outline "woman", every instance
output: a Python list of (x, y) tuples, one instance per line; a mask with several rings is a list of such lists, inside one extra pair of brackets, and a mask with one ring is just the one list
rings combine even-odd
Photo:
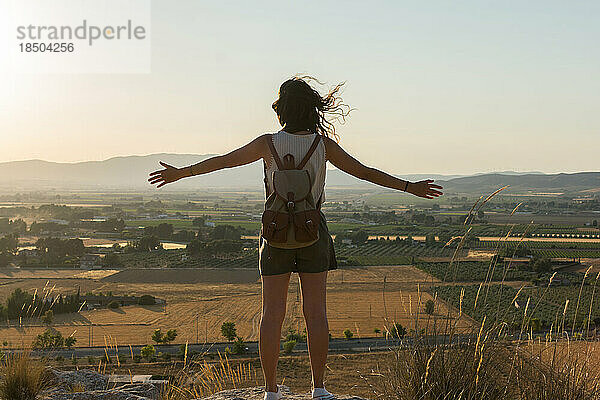
[[(187, 167), (179, 168), (160, 162), (164, 169), (150, 173), (149, 182), (160, 187), (183, 178), (247, 164), (262, 159), (265, 167), (265, 184), (268, 193), (273, 191), (271, 175), (277, 168), (269, 144), (270, 140), (278, 154), (292, 154), (295, 160), (302, 160), (317, 135), (321, 135), (321, 139), (305, 166), (311, 179), (313, 197), (322, 203), (325, 182), (326, 160), (339, 169), (358, 178), (386, 187), (404, 191), (420, 197), (430, 199), (440, 196), (442, 187), (434, 184), (432, 179), (414, 183), (399, 179), (376, 169), (365, 166), (346, 152), (338, 145), (332, 118), (348, 116), (349, 110), (339, 97), (340, 83), (323, 97), (309, 85), (311, 77), (295, 77), (284, 82), (279, 89), (279, 97), (272, 106), (283, 129), (275, 134), (264, 134), (243, 147), (221, 156), (217, 156)], [(262, 283), (262, 313), (259, 338), (259, 350), (265, 381), (265, 400), (279, 400), (282, 396), (276, 384), (276, 369), (279, 353), (282, 324), (285, 316), (288, 287), (291, 272), (299, 273), (304, 315), (308, 336), (308, 345), (312, 374), (312, 397), (325, 400), (335, 398), (324, 388), (323, 379), (328, 347), (328, 324), (326, 312), (326, 287), (327, 271), (337, 268), (332, 241), (322, 215), (318, 242), (299, 249), (285, 249), (269, 246), (261, 236), (259, 252), (259, 265)]]

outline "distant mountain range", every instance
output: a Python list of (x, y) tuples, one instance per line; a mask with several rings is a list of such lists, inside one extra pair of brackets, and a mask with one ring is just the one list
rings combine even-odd
[[(143, 156), (132, 156), (116, 157), (101, 161), (94, 161), (71, 163), (61, 163), (38, 160), (17, 161), (0, 163), (0, 188), (7, 190), (45, 190), (49, 188), (66, 189), (138, 190), (151, 188), (147, 181), (148, 173), (160, 168), (158, 162), (163, 161), (176, 166), (190, 165), (210, 157), (213, 155), (179, 154), (169, 154), (163, 153)], [(418, 174), (398, 176), (412, 181), (430, 178), (440, 182), (448, 193), (484, 193), (509, 184), (513, 193), (536, 192), (600, 192), (600, 172), (586, 172), (567, 174), (544, 174), (540, 172), (532, 172), (522, 173), (509, 171), (490, 173), (480, 173), (469, 176), (461, 175)], [(258, 189), (262, 187), (262, 163), (258, 162), (247, 165), (183, 180), (169, 188), (175, 190), (193, 190), (205, 188), (232, 189), (240, 190), (251, 189)], [(346, 174), (338, 170), (328, 170), (327, 187), (367, 188), (376, 186)]]

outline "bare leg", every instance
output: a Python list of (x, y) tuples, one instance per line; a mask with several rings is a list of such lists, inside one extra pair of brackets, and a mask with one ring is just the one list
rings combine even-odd
[(286, 305), (289, 281), (291, 273), (268, 276), (262, 276), (262, 314), (260, 323), (259, 344), (259, 353), (265, 381), (265, 390), (271, 392), (277, 392), (276, 375), (276, 371), (279, 354), (282, 324), (286, 313)]
[(329, 334), (329, 330), (326, 311), (326, 287), (327, 271), (319, 273), (300, 273), (301, 288), (302, 292), (303, 312), (306, 323), (308, 334), (308, 347), (312, 373), (312, 378), (313, 388), (320, 388), (324, 387), (323, 383), (325, 366), (328, 352)]

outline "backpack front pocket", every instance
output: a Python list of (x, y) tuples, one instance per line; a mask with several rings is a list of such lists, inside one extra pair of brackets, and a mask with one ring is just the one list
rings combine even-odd
[(268, 243), (285, 243), (287, 240), (287, 234), (289, 222), (289, 217), (288, 213), (277, 212), (270, 210), (265, 210), (262, 215), (261, 234)]
[(296, 241), (303, 243), (317, 240), (319, 237), (319, 227), (321, 218), (319, 210), (306, 210), (297, 212), (294, 215), (294, 232)]

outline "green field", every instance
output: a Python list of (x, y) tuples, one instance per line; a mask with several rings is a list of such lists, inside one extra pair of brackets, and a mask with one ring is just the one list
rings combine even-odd
[(430, 274), (443, 281), (450, 282), (481, 282), (486, 280), (490, 281), (516, 281), (531, 280), (538, 275), (533, 272), (520, 270), (514, 267), (501, 263), (495, 265), (489, 262), (465, 261), (456, 261), (451, 264), (448, 262), (421, 262), (415, 263), (416, 267)]
[[(496, 284), (488, 286), (473, 285), (457, 286), (438, 286), (430, 289), (431, 293), (458, 308), (476, 320), (483, 321), (485, 316), (487, 323), (503, 321), (514, 327), (520, 326), (524, 320), (537, 319), (548, 330), (551, 324), (564, 326), (564, 330), (571, 330), (574, 320), (577, 328), (586, 325), (589, 314), (591, 321), (600, 317), (600, 303), (597, 298), (598, 294), (597, 289), (592, 285), (585, 285), (579, 298), (579, 286), (541, 288), (525, 288), (517, 296), (518, 290), (509, 286)], [(569, 300), (564, 317), (566, 299)], [(590, 314), (590, 303), (592, 305)]]

